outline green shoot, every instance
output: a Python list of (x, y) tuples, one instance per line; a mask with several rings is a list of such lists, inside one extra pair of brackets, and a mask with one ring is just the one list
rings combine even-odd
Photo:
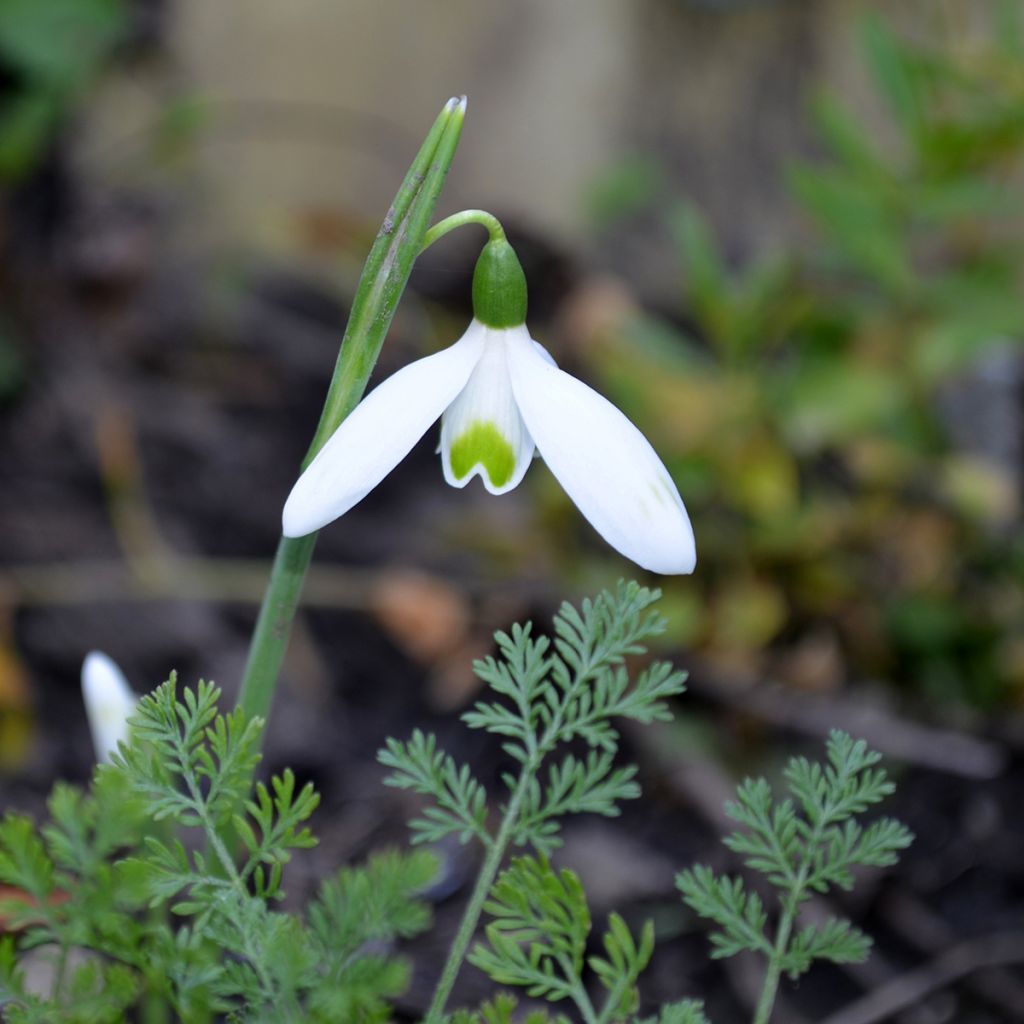
[(816, 893), (823, 894), (834, 888), (851, 889), (858, 866), (891, 866), (913, 838), (906, 826), (885, 817), (865, 826), (855, 819), (895, 790), (884, 769), (877, 767), (880, 755), (840, 731), (833, 731), (827, 745), (827, 763), (823, 765), (798, 756), (790, 760), (785, 770), (790, 796), (778, 801), (765, 779), (748, 779), (738, 788), (737, 801), (727, 806), (728, 815), (742, 827), (723, 840), (730, 849), (742, 856), (747, 866), (765, 877), (776, 891), (781, 912), (773, 934), (768, 927), (768, 914), (758, 893), (748, 890), (741, 878), (717, 877), (709, 867), (701, 865), (681, 873), (676, 880), (687, 904), (718, 927), (711, 935), (714, 957), (726, 957), (745, 950), (757, 952), (767, 960), (765, 981), (754, 1024), (768, 1024), (782, 972), (796, 979), (819, 958), (839, 963), (865, 960), (872, 940), (847, 920), (831, 918), (822, 925), (809, 925), (793, 932), (800, 906)]
[[(499, 983), (524, 987), (529, 995), (550, 1001), (573, 1000), (586, 1024), (605, 1024), (626, 1019), (638, 1006), (637, 980), (654, 951), (654, 929), (650, 921), (643, 927), (638, 943), (619, 914), (611, 914), (603, 940), (605, 955), (586, 958), (585, 951), (591, 928), (591, 915), (578, 877), (568, 868), (556, 873), (545, 858), (516, 858), (495, 884), (485, 909), (494, 919), (486, 928), (487, 944), (476, 946), (468, 959)], [(588, 964), (608, 994), (600, 1011), (593, 1006), (583, 982), (584, 964)]]
[[(0, 1007), (11, 1024), (114, 1024), (127, 1018), (167, 1024), (172, 1018), (205, 1023), (219, 1017), (256, 1022), (384, 1021), (390, 1014), (389, 1002), (407, 986), (409, 967), (385, 945), (426, 928), (430, 911), (417, 896), (437, 873), (433, 855), (381, 853), (362, 868), (345, 868), (324, 883), (302, 915), (281, 911), (283, 872), (293, 853), (315, 844), (306, 822), (319, 802), (311, 786), (299, 786), (290, 770), (251, 788), (262, 724), (239, 711), (218, 713), (219, 690), (208, 682), (179, 694), (173, 677), (138, 705), (129, 741), (96, 776), (89, 794), (58, 784), (50, 800), (50, 822), (40, 830), (27, 818), (12, 814), (0, 821), (0, 881), (15, 891), (0, 900), (0, 916), (16, 932), (0, 941)], [(20, 957), (31, 950), (52, 960), (52, 981), (44, 995), (28, 985)]]
[[(439, 1020), (488, 894), (509, 845), (529, 847), (544, 855), (559, 846), (561, 821), (568, 814), (583, 812), (617, 816), (619, 801), (639, 796), (634, 767), (614, 764), (620, 736), (612, 722), (622, 716), (642, 723), (670, 717), (666, 700), (684, 691), (684, 675), (663, 662), (647, 666), (631, 680), (624, 659), (644, 653), (643, 641), (664, 631), (664, 621), (650, 609), (660, 594), (633, 583), (621, 583), (614, 594), (606, 592), (576, 608), (564, 602), (554, 619), (554, 637), (534, 636), (530, 623), (495, 634), (499, 656), (476, 661), (474, 669), (498, 699), (481, 701), (462, 718), (471, 728), (482, 729), (499, 738), (505, 752), (519, 768), (503, 776), (509, 797), (499, 808), (500, 824), (496, 832), (489, 832), (490, 807), (485, 789), (468, 770), (437, 749), (435, 738), (417, 733), (406, 743), (390, 740), (378, 759), (392, 770), (385, 782), (426, 795), (432, 801), (412, 824), (414, 842), (433, 841), (453, 833), (462, 841), (479, 838), (488, 853), (427, 1017)], [(547, 761), (558, 748), (578, 739), (592, 749), (584, 758), (567, 752), (551, 765)]]

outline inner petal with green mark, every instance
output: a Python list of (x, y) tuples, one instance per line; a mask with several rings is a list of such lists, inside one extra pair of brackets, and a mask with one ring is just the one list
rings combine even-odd
[(493, 487), (502, 488), (511, 480), (516, 466), (516, 455), (513, 446), (502, 434), (495, 423), (476, 419), (452, 442), (450, 453), (450, 464), (453, 475), (460, 481), (464, 479), (478, 466), (482, 467)]
[(518, 485), (530, 463), (536, 447), (520, 415), (511, 388), (506, 356), (507, 341), (511, 335), (524, 344), (533, 344), (524, 327), (498, 331), (483, 328), (485, 340), (484, 350), (466, 385), (442, 416), (440, 451), (445, 478), (450, 485), (464, 487), (477, 475), (486, 490), (494, 495), (506, 493)]

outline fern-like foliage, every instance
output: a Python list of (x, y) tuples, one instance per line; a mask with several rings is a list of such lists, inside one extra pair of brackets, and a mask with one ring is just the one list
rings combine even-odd
[[(540, 1009), (531, 1010), (520, 1016), (514, 1016), (518, 1006), (517, 999), (508, 993), (500, 993), (493, 1000), (485, 1002), (477, 1011), (460, 1010), (446, 1019), (445, 1024), (569, 1024), (569, 1019), (563, 1015), (550, 1015), (547, 1011)], [(701, 1002), (692, 1000), (663, 1005), (658, 1016), (640, 1019), (634, 1018), (635, 1024), (709, 1024)]]
[(529, 995), (553, 1002), (568, 998), (591, 1008), (582, 981), (586, 943), (591, 927), (590, 914), (582, 887), (576, 875), (568, 869), (555, 873), (546, 860), (525, 857), (514, 860), (495, 885), (485, 909), (494, 918), (486, 928), (487, 944), (476, 946), (469, 959), (499, 983), (524, 987)]
[(494, 918), (487, 928), (488, 946), (477, 946), (469, 959), (499, 983), (525, 987), (529, 995), (554, 1002), (577, 994), (591, 922), (584, 892), (577, 876), (567, 869), (557, 873), (552, 870), (546, 859), (516, 858), (494, 885), (484, 910)]
[[(282, 870), (293, 850), (312, 846), (315, 841), (305, 823), (320, 801), (309, 783), (298, 793), (290, 770), (272, 779), (269, 789), (260, 782), (250, 800), (253, 772), (259, 760), (260, 719), (246, 721), (240, 709), (223, 716), (217, 712), (218, 688), (202, 681), (195, 691), (186, 689), (179, 701), (174, 678), (140, 701), (133, 723), (133, 741), (113, 756), (113, 768), (148, 805), (154, 818), (201, 829), (206, 848), (187, 848), (181, 837), (146, 836), (144, 856), (126, 860), (126, 867), (147, 890), (151, 906), (170, 900), (174, 914), (197, 917), (196, 930), (211, 934), (250, 968), (239, 971), (237, 980), (247, 978), (239, 993), (249, 1002), (257, 998), (273, 1003), (281, 984), (271, 976), (283, 963), (275, 953), (277, 945), (295, 948), (280, 936), (284, 924), (271, 916), (266, 903), (281, 896)], [(245, 852), (240, 859), (235, 856), (236, 846)]]
[[(138, 841), (144, 826), (144, 809), (119, 779), (109, 776), (99, 778), (90, 795), (65, 784), (56, 785), (49, 800), (50, 821), (40, 830), (30, 818), (10, 812), (0, 823), (0, 882), (11, 888), (0, 900), (0, 916), (9, 932), (0, 943), (0, 1004), (5, 1020), (18, 1024), (59, 1020), (72, 1024), (115, 1021), (148, 990), (163, 983), (153, 978), (158, 965), (141, 964), (138, 953), (145, 927), (136, 917), (140, 904), (122, 889), (113, 859), (118, 851)], [(36, 956), (53, 957), (54, 984), (66, 1006), (56, 1014), (54, 1001), (30, 990), (20, 963), (22, 953), (35, 949)], [(101, 947), (111, 950), (111, 959), (72, 962), (71, 949)]]
[[(637, 1008), (636, 979), (653, 951), (653, 932), (648, 925), (636, 943), (622, 919), (613, 915), (604, 938), (605, 956), (584, 957), (591, 921), (581, 886), (572, 871), (553, 872), (546, 856), (561, 844), (560, 830), (566, 816), (583, 812), (616, 817), (621, 801), (640, 796), (636, 767), (616, 763), (619, 740), (615, 719), (627, 718), (644, 723), (670, 717), (667, 701), (684, 691), (685, 675), (658, 661), (630, 676), (625, 659), (645, 653), (644, 641), (664, 631), (664, 620), (651, 608), (660, 594), (631, 582), (574, 606), (565, 602), (554, 617), (551, 636), (537, 635), (529, 622), (495, 634), (497, 653), (474, 663), (474, 670), (492, 693), (462, 717), (466, 725), (494, 735), (514, 767), (501, 777), (508, 796), (493, 808), (482, 784), (438, 746), (434, 737), (417, 732), (406, 743), (390, 740), (378, 759), (391, 770), (385, 782), (426, 796), (425, 811), (411, 823), (415, 842), (435, 841), (451, 834), (463, 842), (478, 838), (487, 852), (476, 887), (427, 1018), (438, 1022), (482, 907), (491, 915), (486, 944), (474, 948), (469, 960), (501, 984), (520, 986), (533, 998), (574, 1002), (588, 1024), (623, 1020)], [(500, 999), (454, 1017), (458, 1023), (507, 1021), (516, 1003)], [(588, 970), (609, 990), (599, 1017), (592, 1007), (582, 977)], [(531, 847), (538, 857), (520, 857), (498, 878), (501, 863), (510, 846)], [(533, 1013), (529, 1020), (548, 1021), (545, 1013)]]
[[(643, 641), (664, 631), (664, 620), (650, 608), (660, 595), (635, 583), (620, 583), (615, 593), (606, 592), (575, 607), (565, 602), (554, 618), (552, 638), (535, 634), (529, 622), (495, 634), (498, 655), (477, 661), (473, 668), (497, 698), (480, 702), (462, 718), (468, 726), (494, 734), (519, 769), (503, 777), (511, 796), (499, 809), (513, 843), (547, 853), (559, 846), (561, 820), (570, 813), (619, 814), (618, 802), (639, 796), (634, 767), (615, 765), (619, 736), (613, 721), (621, 717), (643, 722), (670, 717), (666, 700), (683, 692), (685, 676), (664, 662), (647, 666), (632, 681), (624, 663), (627, 657), (644, 653)], [(489, 847), (494, 839), (486, 825), (492, 817), (484, 787), (469, 771), (437, 748), (435, 737), (416, 732), (406, 743), (390, 740), (378, 759), (391, 770), (385, 783), (422, 794), (430, 799), (422, 815), (411, 823), (415, 842), (434, 841), (453, 833), (463, 842), (476, 838)], [(592, 748), (585, 758), (567, 753), (553, 765), (544, 763), (554, 751), (576, 739)]]
[(452, 757), (438, 748), (435, 737), (415, 730), (410, 740), (404, 743), (391, 738), (378, 756), (381, 763), (394, 769), (385, 781), (389, 785), (410, 790), (433, 797), (434, 803), (426, 807), (422, 816), (410, 822), (414, 843), (434, 842), (454, 832), (463, 843), (476, 836), (485, 845), (490, 845), (490, 835), (487, 829), (487, 814), (486, 793), (482, 785), (471, 775), (467, 766), (458, 766)]
[[(570, 869), (553, 870), (545, 856), (515, 858), (495, 884), (485, 908), (491, 919), (486, 928), (486, 943), (477, 944), (469, 959), (498, 983), (524, 988), (529, 996), (553, 1002), (572, 1000), (585, 1021), (606, 1024), (630, 1019), (640, 1003), (636, 983), (654, 951), (654, 926), (648, 921), (636, 938), (620, 915), (611, 913), (602, 939), (603, 955), (585, 955), (591, 928), (591, 916), (580, 880)], [(689, 1003), (661, 1018), (666, 1023), (703, 1021), (699, 1003)], [(593, 1005), (583, 979), (589, 968), (606, 992), (600, 1009)]]
[(742, 857), (747, 866), (765, 877), (777, 893), (781, 912), (775, 929), (769, 928), (769, 915), (758, 893), (750, 891), (741, 878), (720, 877), (703, 864), (681, 873), (676, 880), (686, 904), (718, 927), (711, 933), (714, 957), (725, 957), (748, 949), (766, 957), (769, 980), (784, 972), (795, 978), (807, 971), (816, 959), (838, 962), (862, 961), (868, 955), (871, 939), (847, 920), (837, 919), (795, 930), (798, 908), (815, 893), (824, 893), (835, 887), (851, 889), (857, 867), (891, 865), (914, 838), (903, 824), (885, 817), (864, 825), (857, 817), (893, 792), (893, 784), (879, 765), (880, 755), (841, 731), (833, 731), (827, 744), (827, 759), (823, 765), (799, 756), (790, 760), (784, 773), (790, 795), (778, 800), (766, 779), (748, 779), (739, 786), (736, 801), (727, 805), (727, 813), (741, 827), (723, 840), (727, 846)]
[(668, 1004), (662, 1007), (658, 1016), (645, 1018), (636, 1024), (710, 1024), (704, 1012), (703, 1003), (697, 1000), (685, 1000), (679, 1002)]
[(416, 897), (435, 879), (439, 867), (435, 855), (422, 851), (406, 856), (393, 851), (376, 854), (363, 869), (346, 868), (323, 884), (307, 913), (320, 982), (312, 994), (309, 1006), (325, 1021), (389, 1019), (387, 999), (400, 994), (407, 987), (409, 971), (407, 963), (385, 953), (394, 939), (410, 937), (428, 928), (431, 919), (428, 907)]
[(562, 1015), (551, 1016), (546, 1010), (532, 1010), (519, 1017), (515, 1015), (518, 1005), (516, 998), (508, 993), (499, 993), (493, 1000), (487, 1001), (476, 1011), (460, 1009), (445, 1020), (445, 1024), (570, 1024), (569, 1019)]
[[(179, 694), (173, 677), (138, 705), (129, 741), (95, 777), (90, 792), (59, 784), (49, 799), (50, 820), (40, 829), (28, 818), (12, 814), (0, 821), (0, 881), (14, 892), (0, 900), (0, 918), (17, 933), (0, 940), (0, 1004), (4, 1020), (17, 1024), (114, 1024), (144, 1013), (146, 1019), (212, 1020), (215, 1015), (246, 1022), (384, 1021), (390, 1017), (389, 1001), (408, 984), (408, 966), (391, 952), (392, 942), (427, 927), (430, 912), (418, 896), (437, 872), (432, 854), (381, 854), (362, 868), (345, 868), (326, 882), (303, 916), (279, 911), (284, 869), (293, 853), (315, 843), (307, 823), (319, 800), (310, 785), (299, 787), (291, 771), (254, 786), (252, 776), (259, 757), (260, 721), (218, 712), (219, 690), (207, 682)], [(54, 983), (45, 996), (28, 989), (20, 957), (31, 948), (54, 958)]]

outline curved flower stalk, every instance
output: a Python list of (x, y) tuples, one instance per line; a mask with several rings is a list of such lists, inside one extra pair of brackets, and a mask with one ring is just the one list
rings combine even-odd
[(103, 652), (93, 651), (88, 654), (84, 660), (81, 673), (83, 698), (95, 752), (99, 763), (109, 763), (111, 754), (116, 751), (119, 743), (127, 739), (129, 719), (135, 711), (138, 700), (117, 664)]
[(519, 262), (507, 240), (491, 237), (478, 262), (473, 281), (474, 319), (463, 336), (449, 348), (408, 365), (380, 385), (344, 420), (294, 486), (283, 510), (284, 536), (299, 537), (314, 532), (351, 509), (397, 465), (438, 418), (442, 420), (440, 450), (445, 480), (462, 488), (476, 475), (491, 494), (504, 494), (520, 482), (537, 451), (582, 513), (613, 548), (645, 569), (665, 574), (692, 573), (696, 557), (692, 530), (682, 499), (665, 466), (641, 432), (613, 405), (581, 381), (559, 369), (547, 352), (532, 339), (525, 324), (526, 284)]

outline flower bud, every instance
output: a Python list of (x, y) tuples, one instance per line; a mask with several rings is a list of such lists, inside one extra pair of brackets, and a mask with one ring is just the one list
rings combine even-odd
[(82, 667), (82, 686), (84, 702), (97, 760), (101, 763), (107, 763), (120, 742), (128, 738), (128, 720), (134, 712), (137, 705), (137, 699), (120, 669), (108, 656), (98, 651), (88, 653)]

